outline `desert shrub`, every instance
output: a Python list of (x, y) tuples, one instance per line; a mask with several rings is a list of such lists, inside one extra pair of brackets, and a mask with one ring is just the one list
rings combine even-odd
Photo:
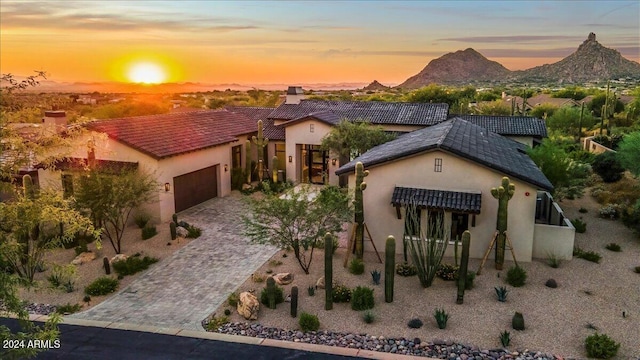
[(412, 264), (406, 263), (408, 262), (404, 262), (396, 265), (396, 273), (399, 275), (407, 277), (409, 276), (413, 276), (417, 274), (417, 268)]
[(252, 274), (251, 279), (256, 283), (261, 283), (265, 281), (265, 277), (261, 275), (257, 274)]
[(620, 245), (612, 242), (608, 244), (604, 247), (608, 250), (615, 252), (620, 252), (622, 251)]
[(580, 207), (579, 212), (582, 213), (587, 213), (588, 211), (586, 208), (582, 207)]
[(88, 252), (88, 248), (86, 243), (82, 243), (74, 248), (75, 255), (77, 256), (81, 254), (81, 253)]
[(374, 322), (375, 320), (375, 315), (370, 311), (366, 311), (363, 315), (363, 321), (368, 324), (370, 324)]
[(508, 296), (508, 291), (506, 287), (502, 286), (498, 287), (494, 287), (498, 301), (501, 302), (506, 302), (507, 294)]
[(623, 175), (624, 169), (617, 158), (615, 153), (611, 152), (605, 152), (596, 156), (592, 164), (592, 169), (602, 178), (604, 182), (609, 183), (615, 182), (622, 179)]
[(633, 206), (626, 207), (621, 211), (620, 217), (624, 225), (628, 227), (637, 232), (640, 232), (640, 199), (635, 202)]
[(440, 309), (436, 308), (434, 313), (434, 317), (436, 320), (439, 329), (445, 329), (449, 316), (449, 315), (445, 310), (440, 308)]
[[(280, 304), (280, 303), (284, 302), (284, 292), (283, 288), (277, 285), (275, 287), (276, 291), (275, 294), (275, 298), (276, 304)], [(269, 302), (268, 297), (267, 287), (263, 288), (260, 295), (260, 299), (261, 303), (268, 306)]]
[(422, 327), (423, 326), (423, 322), (420, 319), (416, 318), (412, 318), (407, 324), (408, 327), (413, 329), (417, 329)]
[(619, 216), (619, 206), (617, 205), (610, 204), (599, 209), (599, 213), (600, 217), (608, 219), (617, 219)]
[[(339, 246), (339, 242), (338, 237), (334, 237), (336, 236), (332, 237), (332, 252), (335, 253)], [(315, 242), (314, 247), (318, 249), (324, 249), (324, 238), (321, 238)]]
[(54, 264), (51, 273), (47, 278), (48, 281), (53, 288), (62, 288), (68, 293), (75, 291), (75, 282), (77, 278), (77, 270), (76, 266), (71, 264), (65, 265)]
[(85, 295), (83, 298), (83, 302), (89, 303), (91, 301), (91, 297), (89, 295)]
[(153, 226), (149, 224), (148, 224), (144, 226), (141, 231), (143, 240), (146, 240), (151, 238), (157, 234), (157, 231), (156, 226)]
[(640, 273), (640, 266), (636, 266), (634, 269), (634, 270), (636, 273)]
[(579, 219), (575, 219), (571, 220), (571, 222), (574, 227), (576, 232), (578, 233), (582, 233), (586, 232), (586, 226), (587, 224), (581, 219), (583, 218), (577, 218)]
[(146, 256), (142, 258), (138, 256), (133, 256), (124, 260), (116, 261), (112, 263), (112, 267), (115, 273), (119, 276), (125, 276), (132, 275), (138, 272), (143, 271), (149, 268), (149, 266), (159, 261), (157, 260), (159, 259)]
[(547, 254), (547, 263), (550, 267), (555, 268), (559, 268), (561, 263), (561, 259), (557, 257), (557, 255), (553, 253), (549, 252)]
[(225, 316), (230, 316), (231, 314), (231, 310), (229, 309), (225, 309), (224, 312)]
[(245, 172), (243, 168), (235, 168), (231, 169), (231, 189), (234, 190), (242, 190), (242, 186), (245, 182), (246, 178)]
[(141, 229), (143, 229), (147, 224), (150, 221), (151, 217), (149, 214), (142, 212), (137, 214), (136, 214), (134, 218), (134, 223)]
[(301, 329), (303, 332), (316, 331), (319, 329), (319, 325), (320, 325), (318, 318), (316, 315), (309, 314), (305, 312), (301, 312), (299, 320), (299, 325)]
[(283, 264), (283, 262), (278, 260), (273, 259), (268, 262), (269, 266), (275, 267), (279, 266)]
[(79, 304), (72, 304), (68, 303), (64, 305), (57, 306), (55, 312), (62, 315), (71, 314), (75, 313), (81, 310), (82, 306)]
[(313, 286), (308, 286), (308, 295), (310, 296), (314, 296), (315, 294), (315, 287)]
[(228, 296), (227, 301), (228, 305), (234, 307), (236, 307), (238, 303), (239, 299), (239, 295), (237, 293), (233, 292)]
[(576, 246), (573, 251), (573, 255), (577, 257), (591, 262), (598, 263), (601, 259), (601, 255), (593, 251), (585, 251), (580, 248)]
[(526, 282), (527, 276), (526, 270), (519, 266), (513, 266), (507, 271), (507, 275), (506, 279), (507, 283), (514, 287), (519, 287), (523, 286)]
[(360, 275), (364, 273), (364, 267), (365, 269), (364, 262), (360, 259), (356, 258), (352, 259), (352, 260), (349, 265), (349, 272), (355, 275)]
[(227, 316), (217, 317), (216, 318), (215, 313), (209, 320), (207, 323), (206, 327), (208, 331), (214, 331), (221, 327), (223, 325), (229, 322), (228, 318)]
[(451, 264), (445, 263), (443, 265), (442, 263), (436, 272), (436, 275), (444, 280), (449, 281), (453, 281), (456, 277), (459, 269), (460, 268), (456, 266)]
[(373, 289), (367, 287), (359, 286), (352, 291), (351, 300), (351, 308), (358, 311), (372, 309), (374, 306), (374, 300)]
[(506, 348), (507, 347), (510, 345), (511, 338), (509, 332), (505, 330), (506, 331), (501, 332), (499, 338), (500, 336), (500, 341), (502, 346)]
[(351, 290), (347, 287), (343, 285), (334, 285), (332, 291), (333, 302), (339, 303), (342, 302), (349, 302), (351, 299), (352, 293), (351, 295)]
[(108, 277), (100, 277), (88, 285), (85, 289), (85, 294), (92, 296), (99, 296), (106, 295), (112, 293), (116, 291), (118, 286), (118, 280)]
[(189, 225), (186, 228), (188, 232), (187, 238), (197, 238), (201, 236), (201, 229), (195, 226)]
[(605, 334), (600, 334), (596, 333), (587, 337), (585, 341), (585, 345), (588, 357), (602, 359), (608, 359), (613, 357), (617, 354), (620, 344), (615, 342), (615, 341)]

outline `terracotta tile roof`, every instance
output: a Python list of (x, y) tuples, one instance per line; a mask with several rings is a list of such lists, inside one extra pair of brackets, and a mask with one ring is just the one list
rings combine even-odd
[(467, 213), (479, 214), (481, 209), (481, 193), (476, 193), (449, 191), (428, 189), (399, 187), (395, 187), (392, 197), (391, 203), (394, 205), (402, 205), (413, 204), (421, 207), (438, 209), (442, 209), (446, 211), (457, 211)]
[(457, 117), (482, 127), (492, 132), (505, 136), (529, 136), (542, 138), (547, 137), (547, 131), (545, 121), (536, 117), (520, 116), (506, 116), (484, 115), (458, 115)]
[(526, 146), (480, 127), (462, 119), (455, 118), (434, 126), (424, 128), (403, 135), (394, 140), (375, 147), (359, 157), (341, 167), (335, 173), (339, 175), (354, 172), (356, 162), (361, 162), (367, 167), (381, 164), (421, 153), (438, 149), (443, 151), (448, 152), (521, 180), (545, 190), (552, 190), (553, 186), (542, 172), (525, 152)]
[(256, 129), (256, 124), (254, 120), (244, 115), (223, 110), (204, 110), (200, 111), (112, 119), (95, 121), (87, 125), (89, 129), (105, 133), (111, 138), (123, 143), (156, 159), (161, 159), (224, 144), (238, 140), (236, 136), (249, 133)]
[[(275, 108), (267, 107), (255, 107), (233, 106), (229, 106), (225, 108), (229, 111), (246, 115), (257, 123), (258, 119), (263, 121), (263, 135), (271, 140), (280, 141), (285, 141), (285, 130), (283, 127), (275, 126), (273, 119), (269, 119), (268, 116)], [(257, 133), (257, 126), (252, 130)]]

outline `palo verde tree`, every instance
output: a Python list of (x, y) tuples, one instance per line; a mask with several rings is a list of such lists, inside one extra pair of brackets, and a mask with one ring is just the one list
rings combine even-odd
[(293, 250), (296, 258), (303, 271), (308, 275), (315, 247), (327, 233), (336, 233), (341, 231), (343, 223), (351, 220), (353, 215), (352, 205), (349, 196), (337, 187), (327, 186), (315, 194), (309, 187), (302, 187), (293, 189), (281, 196), (268, 192), (263, 199), (250, 200), (251, 215), (242, 217), (245, 227), (244, 234), (253, 242), (263, 244), (270, 244), (283, 249)]
[(88, 212), (96, 228), (102, 229), (102, 233), (110, 242), (117, 254), (122, 252), (122, 237), (131, 213), (134, 209), (152, 201), (157, 190), (157, 184), (151, 175), (139, 169), (131, 170), (118, 170), (105, 167), (95, 167), (88, 170), (76, 179), (74, 186), (74, 195), (77, 208)]
[(385, 132), (381, 126), (375, 126), (364, 120), (359, 119), (352, 122), (347, 120), (343, 120), (339, 123), (322, 139), (321, 148), (326, 151), (330, 151), (339, 155), (340, 158), (348, 161), (364, 153), (374, 147), (394, 139), (395, 135)]

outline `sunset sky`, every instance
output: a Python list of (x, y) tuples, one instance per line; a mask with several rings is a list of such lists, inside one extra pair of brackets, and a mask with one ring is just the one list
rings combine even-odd
[(238, 83), (242, 84), (368, 82), (376, 79), (384, 84), (397, 84), (420, 71), (429, 61), (446, 53), (471, 47), (512, 70), (522, 69), (557, 61), (572, 53), (593, 31), (602, 45), (619, 50), (629, 60), (640, 61), (640, 1), (469, 1), (409, 1), (405, 2), (359, 1), (296, 2), (204, 1), (1, 1), (0, 6), (0, 72), (26, 76), (34, 70), (46, 70), (54, 82), (146, 81), (163, 82)]

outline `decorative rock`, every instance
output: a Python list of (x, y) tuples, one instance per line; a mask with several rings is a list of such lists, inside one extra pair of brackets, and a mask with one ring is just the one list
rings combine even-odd
[(554, 279), (548, 279), (544, 285), (550, 288), (557, 288), (558, 284), (557, 283)]
[(321, 278), (320, 277), (316, 283), (316, 288), (324, 289), (325, 287), (325, 279), (323, 275)]
[(111, 263), (119, 261), (123, 261), (128, 259), (128, 256), (124, 254), (117, 254), (113, 257), (112, 257), (110, 261)]
[(176, 234), (178, 237), (185, 238), (188, 236), (188, 230), (185, 228), (181, 226), (178, 226), (176, 229)]
[(293, 274), (289, 273), (279, 273), (272, 276), (277, 284), (280, 285), (287, 285), (293, 282), (294, 277)]
[(96, 259), (96, 254), (92, 252), (83, 252), (77, 256), (72, 260), (71, 264), (76, 265), (81, 265), (85, 263), (87, 263), (95, 259)]
[(243, 184), (242, 186), (242, 190), (246, 191), (247, 190), (251, 190), (252, 188), (253, 187), (249, 184)]
[(256, 296), (248, 292), (242, 292), (239, 296), (239, 300), (237, 306), (237, 310), (239, 314), (248, 320), (256, 320), (258, 317), (259, 308), (260, 304)]

